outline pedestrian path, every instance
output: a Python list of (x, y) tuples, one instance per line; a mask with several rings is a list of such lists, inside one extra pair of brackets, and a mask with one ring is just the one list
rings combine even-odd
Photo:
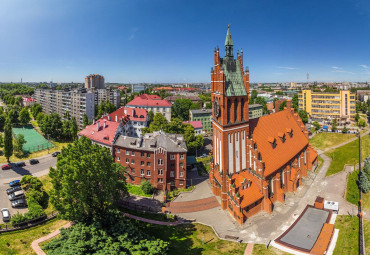
[(217, 200), (214, 196), (211, 197), (196, 200), (180, 202), (170, 202), (168, 206), (166, 207), (166, 211), (173, 213), (188, 213), (193, 212), (202, 211), (221, 206)]
[(176, 226), (182, 224), (184, 223), (182, 221), (170, 222), (166, 222), (154, 220), (149, 219), (133, 215), (132, 215), (128, 213), (123, 213), (126, 217), (137, 220), (148, 223), (157, 225), (170, 226)]
[(246, 249), (244, 253), (244, 255), (252, 255), (254, 244), (255, 243), (248, 243)]

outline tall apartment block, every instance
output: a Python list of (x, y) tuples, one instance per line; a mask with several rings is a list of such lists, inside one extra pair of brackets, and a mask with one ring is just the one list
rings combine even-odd
[(96, 74), (91, 74), (87, 76), (86, 75), (85, 82), (85, 88), (88, 89), (94, 88), (95, 89), (103, 89), (105, 88), (104, 77), (100, 75)]
[(355, 94), (347, 90), (343, 90), (336, 92), (314, 92), (310, 90), (303, 90), (298, 94), (299, 104), (299, 110), (305, 110), (310, 115), (313, 120), (320, 121), (327, 120), (336, 119), (344, 121), (348, 121), (350, 118), (354, 118), (355, 112)]
[(83, 115), (86, 114), (89, 120), (93, 120), (95, 110), (94, 106), (95, 98), (95, 93), (91, 91), (84, 89), (69, 90), (41, 89), (35, 89), (35, 97), (36, 103), (39, 103), (43, 107), (43, 112), (47, 114), (54, 113), (58, 113), (62, 118), (66, 111), (68, 111), (70, 115), (76, 119), (78, 125), (81, 127), (83, 126)]
[(109, 88), (105, 88), (101, 89), (90, 89), (88, 90), (94, 92), (95, 96), (95, 103), (98, 105), (102, 103), (100, 102), (107, 101), (108, 101), (114, 104), (117, 109), (120, 108), (120, 91)]

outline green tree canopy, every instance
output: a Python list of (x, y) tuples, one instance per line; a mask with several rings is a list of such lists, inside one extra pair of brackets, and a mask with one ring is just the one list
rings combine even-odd
[(40, 104), (36, 103), (31, 106), (31, 111), (33, 118), (36, 118), (39, 113), (42, 112), (42, 106)]
[(174, 117), (178, 118), (183, 121), (185, 121), (189, 120), (189, 111), (191, 107), (193, 104), (191, 100), (187, 98), (182, 98), (184, 99), (176, 99), (172, 107), (172, 117)]
[(332, 131), (336, 132), (335, 131), (337, 130), (337, 125), (338, 127), (337, 123), (337, 119), (333, 119), (332, 124)]
[(87, 116), (86, 113), (83, 115), (83, 128), (84, 128), (88, 125), (89, 121)]
[(29, 112), (27, 108), (22, 108), (22, 109), (19, 114), (19, 121), (21, 125), (25, 125), (28, 124), (31, 119)]
[(284, 109), (286, 106), (287, 108), (287, 101), (283, 101), (280, 105), (279, 107), (279, 111), (285, 110)]
[(1, 114), (0, 117), (0, 131), (3, 131), (4, 129), (5, 122), (6, 118), (5, 114)]
[(59, 211), (63, 217), (70, 220), (85, 221), (90, 221), (93, 217), (104, 218), (106, 212), (120, 197), (128, 195), (122, 166), (114, 162), (109, 150), (91, 142), (87, 137), (82, 137), (62, 149), (61, 153), (58, 157), (57, 168), (50, 168), (49, 176), (53, 185), (53, 190), (50, 195), (51, 201), (55, 209)]
[(14, 149), (15, 152), (20, 153), (22, 152), (23, 145), (27, 142), (26, 141), (23, 134), (19, 134), (15, 136), (13, 149)]
[(13, 154), (13, 138), (11, 120), (8, 118), (7, 118), (5, 123), (4, 134), (4, 155), (6, 158), (9, 163), (9, 159)]
[(321, 128), (320, 124), (316, 121), (314, 121), (313, 124), (316, 131), (320, 129)]
[(303, 123), (306, 124), (308, 121), (308, 113), (304, 110), (299, 110), (298, 113)]

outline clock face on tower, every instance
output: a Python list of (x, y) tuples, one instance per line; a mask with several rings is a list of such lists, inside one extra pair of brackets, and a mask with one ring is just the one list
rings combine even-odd
[(217, 99), (214, 101), (214, 113), (215, 117), (219, 117), (220, 115), (220, 106)]

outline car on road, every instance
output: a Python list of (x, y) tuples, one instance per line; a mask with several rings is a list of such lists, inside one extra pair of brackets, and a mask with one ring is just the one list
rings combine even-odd
[(22, 161), (23, 162), (19, 162), (15, 163), (16, 168), (17, 167), (21, 167), (26, 166), (26, 163)]
[(1, 209), (1, 211), (2, 217), (4, 222), (6, 222), (10, 221), (10, 213), (8, 209), (6, 208), (5, 208)]
[(39, 162), (39, 160), (37, 159), (30, 159), (29, 161), (31, 165), (38, 164)]
[(53, 157), (57, 157), (61, 152), (59, 151), (57, 151), (53, 153), (52, 154)]
[(13, 187), (12, 187), (6, 190), (7, 194), (10, 195), (10, 194), (20, 190), (22, 190), (21, 186), (15, 186)]
[(24, 196), (24, 191), (22, 190), (18, 191), (15, 192), (10, 194), (8, 197), (10, 201), (13, 201), (17, 199), (25, 197)]
[(11, 202), (11, 206), (14, 208), (19, 207), (26, 207), (26, 200), (24, 198), (20, 198), (20, 199), (15, 200)]
[(20, 184), (20, 180), (14, 180), (10, 182), (9, 185), (11, 187), (18, 186), (22, 185)]
[(10, 164), (6, 164), (1, 167), (3, 171), (4, 170), (11, 169), (12, 168)]

